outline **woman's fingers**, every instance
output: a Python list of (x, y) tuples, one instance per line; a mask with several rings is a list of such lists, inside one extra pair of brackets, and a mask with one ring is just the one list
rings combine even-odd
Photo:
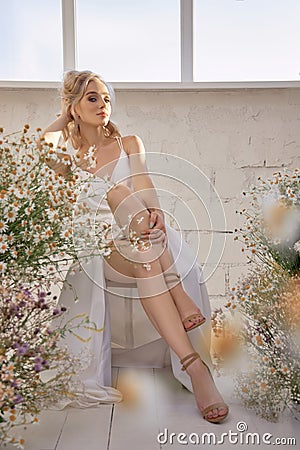
[(152, 229), (155, 225), (157, 221), (158, 216), (157, 213), (153, 212), (151, 212), (149, 219), (149, 228)]
[(160, 214), (153, 212), (151, 212), (149, 219), (149, 229), (148, 231), (155, 229), (160, 229), (166, 232), (165, 225), (163, 220)]
[(146, 238), (150, 240), (153, 244), (154, 243), (164, 242), (166, 236), (164, 231), (160, 229), (156, 228), (152, 230), (149, 231), (151, 232), (142, 232), (142, 238)]

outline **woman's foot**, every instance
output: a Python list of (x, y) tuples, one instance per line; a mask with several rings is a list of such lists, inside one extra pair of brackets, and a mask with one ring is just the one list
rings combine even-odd
[(203, 324), (206, 320), (199, 309), (197, 307), (197, 313), (195, 313), (186, 317), (186, 318), (182, 320), (183, 325), (186, 331), (189, 331)]
[(221, 395), (216, 387), (210, 372), (206, 364), (202, 362), (198, 353), (192, 353), (181, 360), (183, 365), (182, 370), (186, 370), (191, 378), (195, 399), (198, 407), (204, 419), (210, 422), (217, 423), (222, 421), (227, 417), (229, 409), (227, 405), (225, 404)]
[(189, 331), (203, 324), (206, 320), (202, 314), (200, 310), (193, 301), (187, 294), (184, 290), (180, 281), (180, 274), (173, 272), (165, 272), (164, 275), (165, 281), (170, 290), (183, 324), (185, 330)]

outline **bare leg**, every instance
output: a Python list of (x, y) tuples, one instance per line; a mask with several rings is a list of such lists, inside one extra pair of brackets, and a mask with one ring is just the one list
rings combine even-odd
[(178, 311), (182, 320), (184, 320), (188, 317), (194, 314), (198, 314), (198, 316), (190, 319), (184, 323), (185, 329), (188, 330), (194, 327), (194, 325), (203, 323), (203, 317), (199, 308), (195, 304), (188, 294), (184, 290), (182, 283), (179, 279), (174, 282), (174, 277), (168, 277), (168, 273), (169, 274), (176, 272), (173, 259), (167, 248), (162, 254), (159, 259), (160, 259), (161, 266), (166, 278), (167, 285), (172, 296)]
[[(185, 291), (179, 279), (174, 279), (170, 274), (176, 272), (173, 259), (168, 249), (160, 244), (153, 244), (157, 251), (154, 259), (159, 258), (167, 285), (165, 288), (168, 289), (178, 310), (180, 316), (184, 324), (186, 330), (199, 326), (205, 320), (199, 309), (191, 298)], [(112, 195), (108, 194), (110, 198), (111, 206), (113, 213), (118, 207), (118, 211), (115, 216), (121, 227), (128, 222), (128, 210), (133, 215), (130, 227), (137, 232), (139, 236), (149, 225), (149, 214), (140, 200), (136, 197), (124, 186), (121, 186), (117, 195), (117, 200), (111, 199)], [(130, 199), (131, 207), (128, 206), (128, 199)], [(188, 319), (192, 315), (196, 316)]]
[[(135, 262), (126, 262), (126, 247), (122, 249), (122, 255), (115, 251), (109, 261), (113, 268), (128, 276), (136, 278), (139, 294), (144, 310), (160, 334), (180, 359), (195, 351), (183, 326), (182, 321), (172, 297), (165, 283), (160, 259), (156, 257), (157, 251), (153, 246), (150, 250), (137, 252)], [(222, 402), (222, 398), (211, 378), (207, 369), (201, 360), (196, 360), (187, 370), (191, 378), (198, 407), (201, 410), (214, 403)], [(125, 198), (131, 196), (131, 192), (123, 186), (117, 186), (108, 192), (107, 199), (117, 221), (122, 226), (122, 216), (128, 218), (128, 212), (129, 202), (127, 202), (127, 211), (119, 207)], [(137, 232), (148, 226), (148, 221), (139, 219), (150, 217), (148, 211), (139, 207), (131, 198), (130, 211), (137, 220), (132, 221), (129, 228)], [(226, 412), (226, 408), (220, 407), (208, 412), (206, 416), (208, 418), (223, 416)], [(128, 244), (128, 258), (132, 260), (132, 248)], [(144, 266), (147, 257), (152, 269), (147, 270)], [(139, 212), (135, 213), (138, 206)]]

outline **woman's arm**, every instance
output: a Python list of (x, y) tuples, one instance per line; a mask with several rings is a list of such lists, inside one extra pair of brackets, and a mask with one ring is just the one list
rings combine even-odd
[(142, 140), (137, 136), (129, 136), (122, 141), (129, 156), (130, 166), (131, 171), (133, 188), (138, 194), (141, 199), (151, 213), (150, 222), (158, 222), (162, 224), (159, 228), (164, 229), (164, 214), (160, 207), (160, 205), (156, 190), (150, 177), (147, 171), (145, 149)]
[(54, 147), (57, 147), (60, 138), (62, 133), (62, 130), (67, 126), (68, 122), (66, 118), (67, 117), (60, 116), (46, 128), (43, 131), (41, 137), (44, 138), (47, 143), (52, 143)]
[[(43, 131), (41, 135), (41, 140), (43, 138), (48, 144), (52, 144), (54, 148), (57, 148), (63, 130), (67, 125), (71, 119), (70, 114), (66, 110), (62, 102), (62, 109), (61, 113), (58, 118), (47, 127)], [(48, 158), (47, 162), (48, 166), (56, 172), (56, 173), (65, 177), (70, 173), (71, 169), (71, 157), (65, 153), (57, 152), (56, 153), (58, 161), (50, 160)], [(40, 145), (40, 140), (37, 144)]]
[(57, 119), (48, 126), (43, 132), (41, 137), (45, 138), (46, 142), (52, 143), (54, 147), (57, 147), (60, 138), (63, 130), (67, 127), (68, 123), (73, 119), (71, 115), (70, 110), (67, 106), (66, 108), (66, 103), (63, 98), (61, 101), (61, 111)]

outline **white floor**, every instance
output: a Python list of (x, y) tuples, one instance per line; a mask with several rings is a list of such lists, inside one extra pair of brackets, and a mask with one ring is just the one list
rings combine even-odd
[[(230, 417), (222, 424), (210, 424), (202, 419), (196, 407), (192, 394), (181, 386), (173, 377), (170, 368), (163, 369), (114, 369), (114, 385), (122, 391), (125, 397), (124, 402), (114, 405), (102, 405), (98, 408), (83, 410), (71, 408), (63, 411), (44, 411), (40, 416), (40, 424), (29, 427), (24, 433), (26, 450), (155, 450), (166, 449), (170, 450), (220, 447), (222, 450), (248, 448), (268, 449), (270, 445), (288, 448), (300, 448), (299, 422), (288, 413), (276, 424), (267, 422), (259, 418), (252, 412), (245, 410), (233, 395), (233, 389), (230, 380), (216, 378), (217, 384), (230, 406)], [(238, 434), (231, 436), (231, 440), (225, 435), (222, 443), (221, 434), (230, 432)], [(295, 438), (296, 444), (287, 444), (286, 438)], [(238, 421), (239, 427), (246, 426), (248, 431), (237, 430)], [(202, 433), (215, 433), (210, 436), (211, 442)], [(263, 434), (269, 441), (269, 445), (262, 442)], [(255, 442), (251, 440), (250, 433), (256, 433)], [(275, 443), (276, 437), (281, 439), (281, 445)], [(6, 450), (16, 449), (7, 445)], [(162, 433), (158, 441), (158, 433)], [(246, 441), (247, 432), (249, 442)], [(195, 440), (198, 434), (199, 441)]]

